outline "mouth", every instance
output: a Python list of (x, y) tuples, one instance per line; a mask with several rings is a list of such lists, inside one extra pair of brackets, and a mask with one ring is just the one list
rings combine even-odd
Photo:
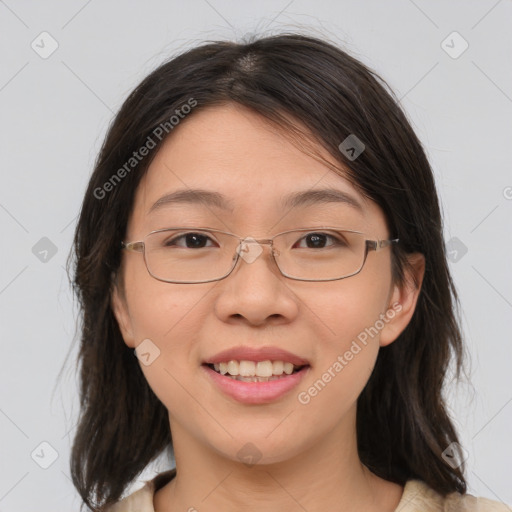
[[(256, 368), (256, 361), (248, 361), (249, 365), (242, 361), (231, 360), (224, 363), (205, 363), (201, 365), (206, 377), (216, 390), (240, 403), (248, 405), (260, 405), (273, 403), (290, 396), (291, 391), (298, 387), (301, 381), (306, 378), (311, 368), (309, 364), (299, 365), (287, 364), (282, 361), (258, 361), (260, 367)], [(276, 368), (274, 375), (274, 363)], [(266, 374), (261, 377), (261, 373)]]
[(273, 403), (280, 400), (288, 399), (293, 389), (298, 387), (301, 381), (306, 378), (311, 369), (310, 361), (291, 352), (276, 346), (264, 346), (254, 347), (239, 345), (222, 351), (203, 360), (201, 367), (206, 378), (214, 389), (240, 403), (255, 405)]
[(297, 365), (287, 361), (277, 360), (273, 361), (269, 360), (260, 361), (240, 360), (231, 360), (217, 363), (206, 363), (202, 364), (218, 374), (230, 379), (245, 382), (267, 382), (286, 378), (299, 372), (309, 367), (308, 364)]

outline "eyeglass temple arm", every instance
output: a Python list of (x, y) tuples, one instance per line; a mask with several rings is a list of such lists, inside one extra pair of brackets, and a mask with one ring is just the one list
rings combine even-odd
[(372, 250), (377, 251), (384, 248), (389, 246), (393, 243), (398, 243), (400, 239), (396, 238), (398, 239), (380, 240), (366, 240), (367, 246), (369, 250)]
[(138, 252), (143, 252), (144, 248), (144, 242), (128, 242), (130, 243), (121, 242), (121, 247), (129, 251)]

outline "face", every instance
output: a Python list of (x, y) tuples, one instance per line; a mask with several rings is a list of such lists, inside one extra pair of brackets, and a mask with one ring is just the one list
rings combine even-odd
[[(240, 458), (239, 450), (251, 442), (262, 464), (287, 460), (330, 439), (355, 434), (355, 403), (370, 375), (380, 347), (392, 342), (406, 325), (414, 308), (415, 295), (393, 284), (391, 272), (391, 250), (370, 251), (362, 271), (351, 278), (325, 282), (293, 281), (280, 274), (267, 247), (251, 264), (241, 258), (233, 272), (221, 281), (197, 284), (171, 284), (154, 279), (148, 272), (141, 253), (124, 251), (120, 273), (123, 287), (115, 290), (112, 304), (126, 344), (133, 349), (144, 341), (152, 364), (140, 364), (148, 383), (169, 412), (173, 440), (181, 431), (204, 449), (235, 462)], [(174, 130), (159, 151), (138, 188), (124, 241), (140, 241), (151, 231), (174, 226), (207, 227), (264, 240), (280, 232), (306, 227), (333, 226), (364, 232), (371, 240), (389, 239), (385, 216), (376, 204), (360, 195), (350, 182), (300, 150), (257, 115), (241, 107), (229, 105), (196, 112)], [(243, 358), (256, 361), (261, 349), (269, 349), (262, 359), (285, 360), (296, 357), (307, 363), (299, 373), (280, 379), (294, 381), (285, 385), (273, 381), (259, 394), (248, 386), (264, 387), (257, 383), (242, 383), (218, 374), (204, 365), (221, 352), (241, 347), (254, 350)], [(224, 195), (225, 206), (188, 201), (170, 202), (150, 211), (155, 202), (171, 192), (198, 188)], [(326, 201), (283, 207), (283, 200), (289, 194), (330, 188), (341, 192), (354, 201)], [(276, 354), (280, 350), (294, 355)]]

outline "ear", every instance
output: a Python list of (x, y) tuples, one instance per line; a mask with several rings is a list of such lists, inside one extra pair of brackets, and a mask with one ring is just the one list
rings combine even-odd
[(119, 283), (117, 278), (114, 278), (111, 290), (111, 297), (110, 304), (115, 317), (118, 323), (120, 331), (127, 346), (131, 348), (135, 348), (135, 344), (131, 319), (122, 285)]
[(403, 284), (395, 284), (391, 291), (386, 316), (388, 320), (381, 332), (380, 339), (380, 346), (387, 346), (397, 339), (409, 323), (413, 315), (421, 289), (425, 270), (425, 258), (423, 254), (419, 253), (415, 253), (407, 256), (409, 263), (404, 269), (404, 280)]

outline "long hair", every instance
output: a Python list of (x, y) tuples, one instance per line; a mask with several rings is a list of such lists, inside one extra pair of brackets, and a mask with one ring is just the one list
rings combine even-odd
[[(163, 450), (172, 446), (167, 410), (150, 388), (131, 349), (125, 345), (110, 304), (110, 293), (121, 260), (120, 248), (138, 184), (166, 136), (171, 136), (177, 114), (192, 116), (203, 108), (234, 102), (253, 110), (314, 154), (320, 145), (346, 170), (354, 186), (383, 209), (391, 234), (401, 240), (392, 247), (393, 276), (396, 282), (403, 282), (408, 253), (421, 252), (426, 258), (426, 269), (416, 308), (410, 323), (395, 342), (380, 350), (374, 370), (357, 403), (357, 440), (361, 462), (380, 477), (403, 485), (410, 478), (418, 478), (443, 495), (454, 491), (467, 492), (463, 466), (453, 467), (443, 461), (442, 451), (458, 439), (443, 396), (445, 373), (452, 362), (459, 378), (464, 352), (457, 315), (458, 298), (447, 266), (440, 209), (432, 171), (422, 147), (392, 91), (377, 74), (333, 44), (313, 37), (295, 34), (282, 34), (243, 42), (206, 42), (177, 56), (157, 68), (133, 90), (110, 125), (85, 194), (68, 264), (73, 270), (72, 284), (80, 306), (80, 415), (70, 461), (72, 479), (85, 505), (98, 512), (120, 499), (130, 484)], [(356, 160), (340, 150), (340, 143), (354, 134), (366, 147)], [(145, 158), (135, 161), (132, 153), (150, 142), (153, 147)]]

